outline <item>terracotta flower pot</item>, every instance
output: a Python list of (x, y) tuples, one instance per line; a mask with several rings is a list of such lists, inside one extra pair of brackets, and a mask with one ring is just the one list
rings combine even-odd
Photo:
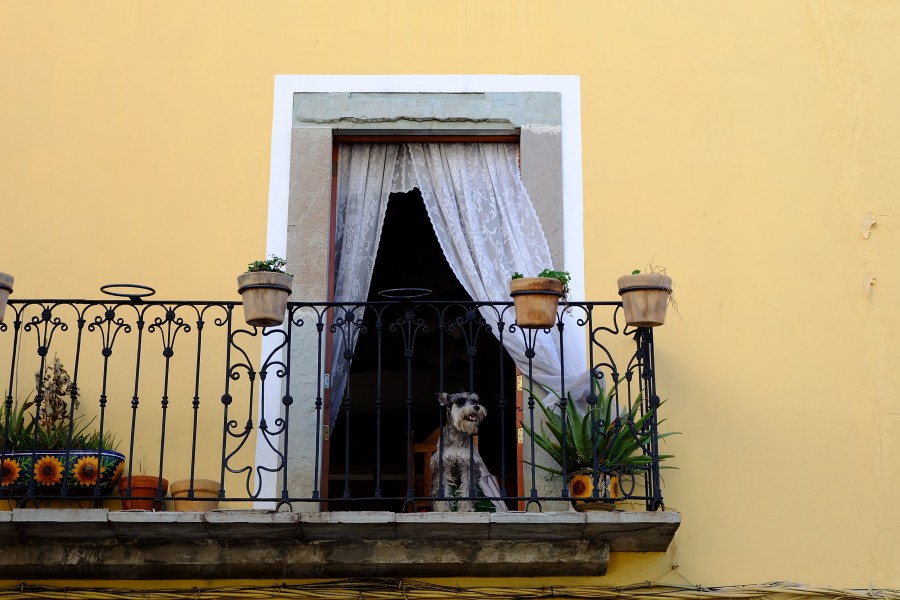
[(292, 276), (279, 272), (258, 271), (244, 273), (238, 277), (238, 291), (242, 296), (245, 320), (250, 325), (261, 327), (279, 326), (284, 321), (288, 297), (292, 291)]
[(548, 328), (554, 326), (557, 322), (559, 300), (563, 297), (563, 283), (556, 279), (543, 277), (523, 278), (511, 279), (510, 284), (510, 293), (514, 301), (517, 326), (524, 328)]
[(672, 290), (672, 279), (666, 275), (658, 274), (633, 274), (620, 277), (617, 282), (623, 305), (626, 323), (634, 327), (653, 327), (665, 324), (666, 310)]
[[(159, 511), (164, 510), (165, 506), (161, 498), (166, 495), (168, 488), (168, 481), (154, 476), (138, 476), (124, 476), (119, 479), (118, 487), (122, 499), (123, 509), (128, 510), (136, 510)], [(131, 490), (130, 496), (128, 496), (128, 488), (130, 484)]]
[(0, 323), (2, 323), (9, 295), (13, 290), (14, 276), (4, 273), (0, 273)]
[(174, 501), (174, 511), (210, 511), (218, 509), (218, 495), (220, 487), (220, 482), (211, 480), (194, 478), (193, 484), (194, 498), (205, 498), (209, 500), (187, 500), (191, 483), (191, 479), (183, 479), (172, 482), (169, 489)]
[(579, 511), (606, 510), (604, 511), (614, 510), (616, 506), (614, 499), (621, 497), (618, 482), (618, 476), (612, 474), (608, 475), (603, 473), (599, 475), (597, 483), (599, 487), (598, 498), (593, 498), (594, 487), (592, 474), (590, 470), (574, 472), (569, 476), (569, 494), (572, 499), (574, 508)]

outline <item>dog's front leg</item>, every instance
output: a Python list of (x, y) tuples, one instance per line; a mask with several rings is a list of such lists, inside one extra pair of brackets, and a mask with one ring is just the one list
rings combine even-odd
[[(437, 499), (442, 492), (445, 498), (450, 494), (450, 488), (451, 480), (449, 476), (449, 465), (440, 461), (437, 452), (432, 456), (431, 465), (431, 496)], [(432, 502), (433, 510), (437, 512), (451, 512), (452, 508), (449, 501), (440, 500)], [(443, 482), (443, 490), (440, 489), (441, 482)]]
[[(461, 471), (459, 482), (460, 484), (459, 490), (461, 496), (469, 496), (474, 497), (476, 494), (476, 490), (472, 487), (470, 487), (470, 475), (468, 465), (463, 465), (464, 467)], [(459, 501), (459, 512), (474, 512), (475, 510), (474, 502), (469, 500)]]

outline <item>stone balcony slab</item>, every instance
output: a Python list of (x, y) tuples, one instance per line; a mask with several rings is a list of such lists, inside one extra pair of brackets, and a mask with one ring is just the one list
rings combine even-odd
[(173, 532), (177, 531), (179, 539), (185, 540), (196, 539), (207, 539), (209, 535), (203, 519), (203, 513), (189, 512), (150, 512), (139, 510), (129, 510), (125, 511), (113, 511), (109, 513), (108, 519), (117, 539), (150, 540), (166, 540), (172, 538)]
[(396, 513), (380, 511), (354, 511), (352, 512), (332, 512), (300, 513), (300, 524), (303, 534), (303, 539), (312, 541), (319, 540), (391, 540), (396, 538)]
[(301, 513), (239, 510), (217, 510), (205, 513), (191, 513), (202, 515), (206, 530), (211, 538), (224, 540), (235, 539), (291, 539), (298, 540), (303, 538), (303, 532), (300, 524), (301, 520)]
[(665, 552), (682, 520), (678, 512), (642, 512), (610, 511), (608, 512), (584, 512), (586, 518), (583, 539), (600, 540), (609, 543), (611, 552)]
[(489, 538), (497, 540), (566, 540), (581, 539), (585, 524), (585, 518), (583, 513), (573, 512), (551, 512), (545, 513), (525, 512), (490, 513)]
[(12, 522), (12, 511), (0, 511), (0, 539), (7, 540), (18, 537), (18, 533)]
[(426, 512), (422, 513), (405, 513), (396, 515), (397, 539), (459, 540), (487, 540), (489, 536), (490, 513), (468, 512)]
[(109, 509), (89, 509), (67, 508), (58, 509), (36, 508), (20, 508), (12, 511), (12, 522), (18, 533), (20, 538), (31, 539), (86, 539), (90, 540), (107, 539), (115, 539), (115, 534), (109, 521)]
[(401, 577), (418, 576), (535, 576), (605, 574), (610, 551), (665, 552), (681, 521), (677, 512), (591, 512), (503, 513), (278, 512), (258, 510), (225, 510), (208, 512), (180, 512), (110, 511), (103, 509), (56, 509), (40, 508), (0, 512), (0, 532), (5, 542), (0, 558), (0, 571), (15, 578), (48, 577), (47, 564), (54, 564), (51, 578), (157, 578), (334, 577), (357, 576)]

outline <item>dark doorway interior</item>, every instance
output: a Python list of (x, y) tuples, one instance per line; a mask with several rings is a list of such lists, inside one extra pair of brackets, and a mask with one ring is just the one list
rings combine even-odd
[[(368, 299), (371, 303), (385, 300), (378, 292), (400, 288), (427, 288), (432, 293), (420, 300), (446, 302), (442, 336), (435, 308), (417, 310), (422, 327), (416, 328), (411, 357), (403, 353), (410, 345), (409, 328), (390, 327), (405, 315), (397, 306), (382, 315), (380, 354), (376, 311), (366, 311), (365, 328), (356, 345), (349, 383), (350, 411), (349, 427), (343, 407), (330, 440), (329, 498), (369, 498), (352, 502), (330, 501), (329, 510), (404, 510), (403, 502), (376, 499), (376, 465), (380, 463), (382, 498), (407, 496), (408, 480), (407, 431), (412, 430), (412, 443), (422, 442), (439, 427), (440, 413), (436, 396), (438, 392), (476, 391), (489, 414), (480, 428), (478, 448), (489, 469), (500, 480), (505, 473), (507, 494), (516, 495), (516, 456), (515, 365), (492, 333), (465, 320), (465, 308), (452, 302), (472, 302), (449, 267), (432, 228), (418, 189), (407, 193), (390, 195)], [(423, 477), (423, 454), (413, 460), (414, 495), (428, 495), (428, 489)], [(380, 355), (380, 410), (376, 410), (378, 400)], [(459, 317), (463, 324), (449, 327)]]

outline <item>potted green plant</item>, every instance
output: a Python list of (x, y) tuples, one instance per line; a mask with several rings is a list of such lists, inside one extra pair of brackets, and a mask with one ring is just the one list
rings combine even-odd
[(622, 300), (626, 323), (634, 327), (653, 327), (663, 325), (665, 321), (667, 307), (671, 300), (673, 280), (665, 274), (664, 269), (653, 269), (647, 274), (638, 269), (627, 275), (618, 278), (617, 284)]
[(59, 495), (64, 485), (69, 496), (83, 496), (91, 494), (98, 483), (101, 495), (109, 495), (121, 475), (125, 456), (115, 450), (118, 444), (113, 435), (107, 432), (101, 437), (100, 432), (91, 428), (92, 420), (85, 422), (84, 415), (76, 415), (79, 392), (57, 356), (46, 368), (43, 374), (39, 371), (35, 374), (37, 392), (41, 395), (40, 415), (31, 409), (37, 404), (30, 398), (14, 404), (4, 403), (0, 408), (0, 454), (2, 478), (0, 486), (4, 494), (11, 496), (21, 494), (32, 484), (37, 495)]
[(286, 261), (272, 254), (269, 259), (249, 263), (246, 272), (238, 277), (238, 292), (242, 295), (244, 310), (245, 321), (250, 325), (261, 327), (279, 326), (284, 322), (287, 300), (292, 291), (292, 275), (285, 272)]
[[(648, 469), (652, 463), (652, 457), (645, 453), (652, 434), (649, 427), (650, 420), (656, 413), (657, 407), (647, 407), (640, 413), (642, 401), (640, 392), (633, 400), (631, 407), (620, 407), (617, 390), (622, 377), (606, 392), (596, 379), (592, 387), (597, 400), (593, 407), (583, 410), (569, 395), (564, 418), (560, 406), (558, 392), (544, 388), (548, 393), (547, 398), (556, 397), (558, 401), (549, 407), (542, 402), (537, 403), (544, 416), (540, 432), (535, 432), (522, 422), (523, 430), (557, 463), (555, 467), (533, 463), (535, 467), (566, 478), (569, 483), (569, 494), (574, 500), (576, 509), (612, 509), (616, 499), (622, 498), (620, 479), (624, 476), (633, 477)], [(671, 432), (658, 435), (658, 440), (676, 434)], [(596, 486), (598, 502), (591, 502)], [(660, 462), (673, 455), (659, 455)], [(565, 462), (562, 458), (565, 447)]]
[(9, 296), (13, 290), (14, 276), (0, 272), (0, 323), (2, 323)]
[(570, 274), (566, 271), (557, 271), (549, 269), (544, 269), (535, 277), (525, 277), (520, 273), (516, 272), (511, 276), (510, 285), (510, 295), (513, 297), (517, 322), (518, 327), (544, 329), (554, 326), (557, 322), (559, 299), (567, 299), (569, 290), (568, 285), (571, 280)]

